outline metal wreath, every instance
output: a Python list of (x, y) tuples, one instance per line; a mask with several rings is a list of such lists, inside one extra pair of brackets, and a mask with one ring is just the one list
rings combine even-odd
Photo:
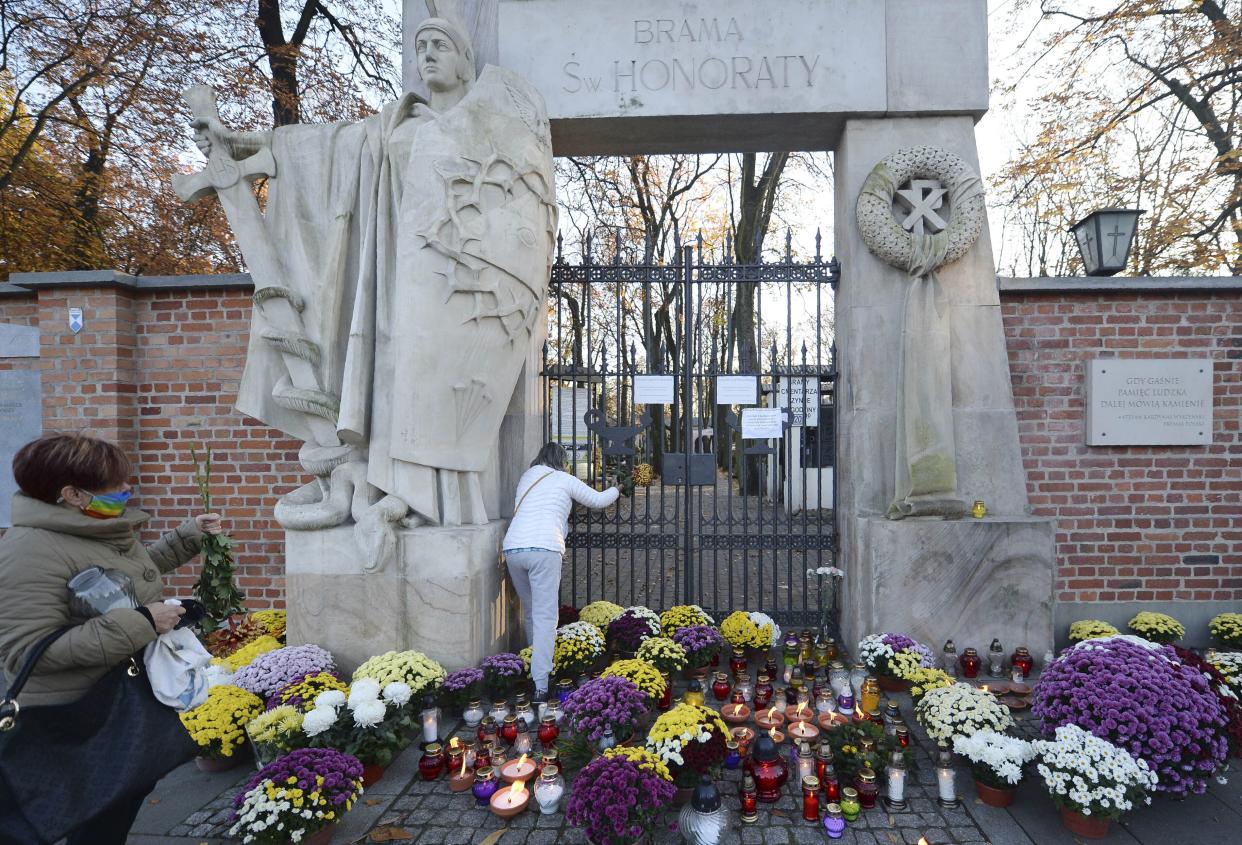
[[(928, 269), (933, 269), (961, 258), (975, 243), (982, 231), (985, 218), (985, 202), (980, 178), (963, 159), (947, 151), (929, 146), (898, 149), (876, 165), (866, 179), (857, 201), (856, 217), (863, 240), (874, 254), (902, 271), (912, 272), (921, 248), (916, 250), (916, 237), (928, 237), (934, 242), (942, 239), (943, 257)], [(905, 230), (895, 218), (892, 209), (895, 193), (898, 187), (915, 178), (933, 178), (949, 188), (950, 200), (950, 220), (945, 231), (929, 236), (918, 236)]]

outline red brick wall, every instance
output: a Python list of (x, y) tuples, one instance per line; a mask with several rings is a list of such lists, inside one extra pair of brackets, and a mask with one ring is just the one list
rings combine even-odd
[[(1093, 294), (1003, 293), (1002, 302), (1016, 405), (1032, 503), (1039, 513), (1059, 518), (1057, 601), (1242, 600), (1242, 304), (1234, 291), (1215, 294)], [(199, 509), (188, 447), (211, 444), (215, 451), (214, 506), (226, 515), (240, 566), (241, 584), (254, 607), (283, 605), (282, 532), (270, 517), (276, 498), (305, 481), (296, 461), (297, 444), (231, 410), (245, 356), (250, 306), (247, 291), (210, 290), (149, 293), (123, 288), (43, 288), (35, 295), (0, 298), (0, 321), (43, 326), (41, 358), (15, 361), (43, 370), (45, 427), (88, 428), (124, 443), (136, 457), (141, 505), (154, 514), (149, 538)], [(1215, 361), (1215, 429), (1212, 447), (1088, 448), (1083, 443), (1084, 361), (1103, 352), (1126, 356), (1211, 356)], [(87, 327), (76, 336), (67, 329), (67, 307), (83, 305)], [(178, 592), (187, 592), (198, 573), (194, 564), (172, 580)]]
[[(1238, 292), (1166, 294), (1148, 291), (1137, 294), (1089, 294), (1005, 293), (1002, 302), (1015, 403), (1031, 501), (1037, 513), (1058, 518), (1056, 595), (1058, 602), (1205, 601), (1242, 599), (1242, 303)], [(1211, 447), (1086, 447), (1084, 427), (1085, 367), (1089, 358), (1111, 354), (1121, 357), (1211, 357), (1214, 362), (1214, 431)]]

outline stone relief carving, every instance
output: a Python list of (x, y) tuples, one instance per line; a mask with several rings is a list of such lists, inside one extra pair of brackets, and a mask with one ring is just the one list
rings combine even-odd
[[(904, 303), (901, 356), (899, 356), (895, 495), (886, 515), (891, 519), (919, 516), (962, 517), (966, 506), (957, 489), (956, 458), (953, 424), (949, 304), (935, 270), (964, 256), (976, 242), (984, 226), (985, 204), (980, 178), (960, 157), (930, 146), (900, 149), (876, 165), (865, 181), (857, 201), (856, 216), (862, 238), (874, 255), (910, 275)], [(901, 221), (893, 214), (895, 201), (903, 205)], [(941, 213), (947, 198), (950, 217), (946, 223)]]
[[(305, 443), (298, 457), (316, 480), (280, 499), (275, 515), (285, 528), (317, 529), (353, 522), (371, 570), (392, 556), (396, 526), (483, 524), (488, 522), (479, 481), (538, 325), (553, 254), (556, 220), (549, 124), (541, 95), (510, 71), (488, 65), (477, 78), (468, 31), (443, 0), (417, 28), (414, 42), (420, 74), (432, 92), (429, 101), (409, 93), (362, 122), (288, 126), (264, 133), (232, 133), (219, 121), (211, 88), (188, 90), (199, 147), (208, 155), (204, 171), (175, 179), (174, 188), (187, 202), (214, 193), (220, 197), (255, 282), (253, 326), (237, 409)], [(261, 213), (248, 183), (268, 176), (267, 208)]]

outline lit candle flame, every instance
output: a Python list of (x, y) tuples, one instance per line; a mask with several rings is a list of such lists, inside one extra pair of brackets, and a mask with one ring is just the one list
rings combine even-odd
[(466, 772), (467, 764), (466, 760), (463, 756), (461, 768), (459, 776), (464, 778)]
[(450, 739), (450, 748), (455, 751), (459, 744), (459, 738), (455, 736)]
[(519, 770), (524, 766), (527, 760), (527, 754), (523, 753), (520, 757), (517, 765)]
[(862, 721), (865, 717), (865, 715), (861, 709), (861, 707), (857, 704), (854, 712), (856, 720)]
[(774, 726), (769, 729), (769, 735), (774, 742), (777, 738), (777, 732)]
[(513, 781), (513, 783), (509, 791), (509, 799), (515, 802), (524, 790), (524, 783), (519, 780)]
[(769, 709), (766, 718), (769, 721), (773, 721), (776, 709), (775, 705)]
[(990, 692), (989, 688), (987, 684), (983, 684), (980, 689), (984, 692)]
[(800, 703), (798, 708), (797, 713), (801, 720), (802, 713), (808, 709), (805, 703)]
[(928, 841), (925, 836), (921, 836), (919, 841), (916, 845), (929, 845)]

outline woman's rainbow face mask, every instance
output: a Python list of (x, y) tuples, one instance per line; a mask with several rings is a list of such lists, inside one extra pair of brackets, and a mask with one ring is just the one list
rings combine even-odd
[(119, 517), (125, 512), (128, 500), (133, 496), (133, 489), (119, 492), (103, 494), (90, 494), (92, 498), (87, 505), (80, 507), (83, 513), (96, 519), (109, 519)]

